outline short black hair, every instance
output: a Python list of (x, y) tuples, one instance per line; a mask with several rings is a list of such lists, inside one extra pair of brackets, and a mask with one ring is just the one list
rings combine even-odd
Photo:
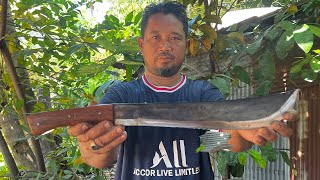
[(174, 1), (169, 1), (171, 2), (163, 2), (155, 4), (151, 4), (146, 7), (143, 12), (141, 23), (141, 35), (143, 38), (145, 30), (147, 24), (150, 17), (151, 16), (158, 13), (168, 14), (172, 14), (182, 23), (184, 32), (185, 32), (185, 36), (187, 39), (188, 35), (188, 18), (186, 13), (186, 9), (183, 5), (179, 3)]

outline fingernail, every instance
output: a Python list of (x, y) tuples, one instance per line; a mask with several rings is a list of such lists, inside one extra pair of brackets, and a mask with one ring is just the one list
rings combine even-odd
[(111, 124), (110, 126), (110, 122), (106, 122), (104, 125), (105, 128), (110, 128)]
[(85, 123), (82, 127), (82, 130), (87, 130), (89, 128)]
[(119, 127), (117, 127), (116, 132), (119, 133), (123, 133), (123, 129)]
[(121, 137), (122, 139), (126, 138), (127, 133), (128, 132), (124, 131), (122, 136)]
[(262, 143), (262, 139), (258, 137), (256, 137), (255, 141), (258, 143)]

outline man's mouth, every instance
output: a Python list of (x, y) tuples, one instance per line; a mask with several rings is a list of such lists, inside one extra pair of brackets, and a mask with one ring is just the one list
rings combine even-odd
[(173, 60), (175, 58), (174, 55), (171, 54), (167, 52), (163, 52), (158, 55), (158, 59), (165, 60)]

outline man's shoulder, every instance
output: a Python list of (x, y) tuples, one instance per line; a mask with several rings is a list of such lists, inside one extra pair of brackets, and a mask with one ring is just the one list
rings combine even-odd
[(121, 89), (128, 89), (140, 87), (142, 84), (143, 86), (142, 81), (139, 77), (139, 79), (128, 82), (120, 82), (112, 86), (112, 88)]
[(185, 83), (189, 86), (193, 86), (191, 87), (195, 88), (199, 87), (197, 88), (202, 88), (210, 86), (213, 86), (211, 82), (207, 80), (197, 80), (187, 79), (187, 83)]

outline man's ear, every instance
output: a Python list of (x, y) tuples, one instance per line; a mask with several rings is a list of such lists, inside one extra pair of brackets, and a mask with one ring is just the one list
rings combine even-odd
[(143, 48), (143, 41), (144, 41), (142, 37), (139, 37), (138, 39), (138, 43), (140, 50), (141, 52)]

